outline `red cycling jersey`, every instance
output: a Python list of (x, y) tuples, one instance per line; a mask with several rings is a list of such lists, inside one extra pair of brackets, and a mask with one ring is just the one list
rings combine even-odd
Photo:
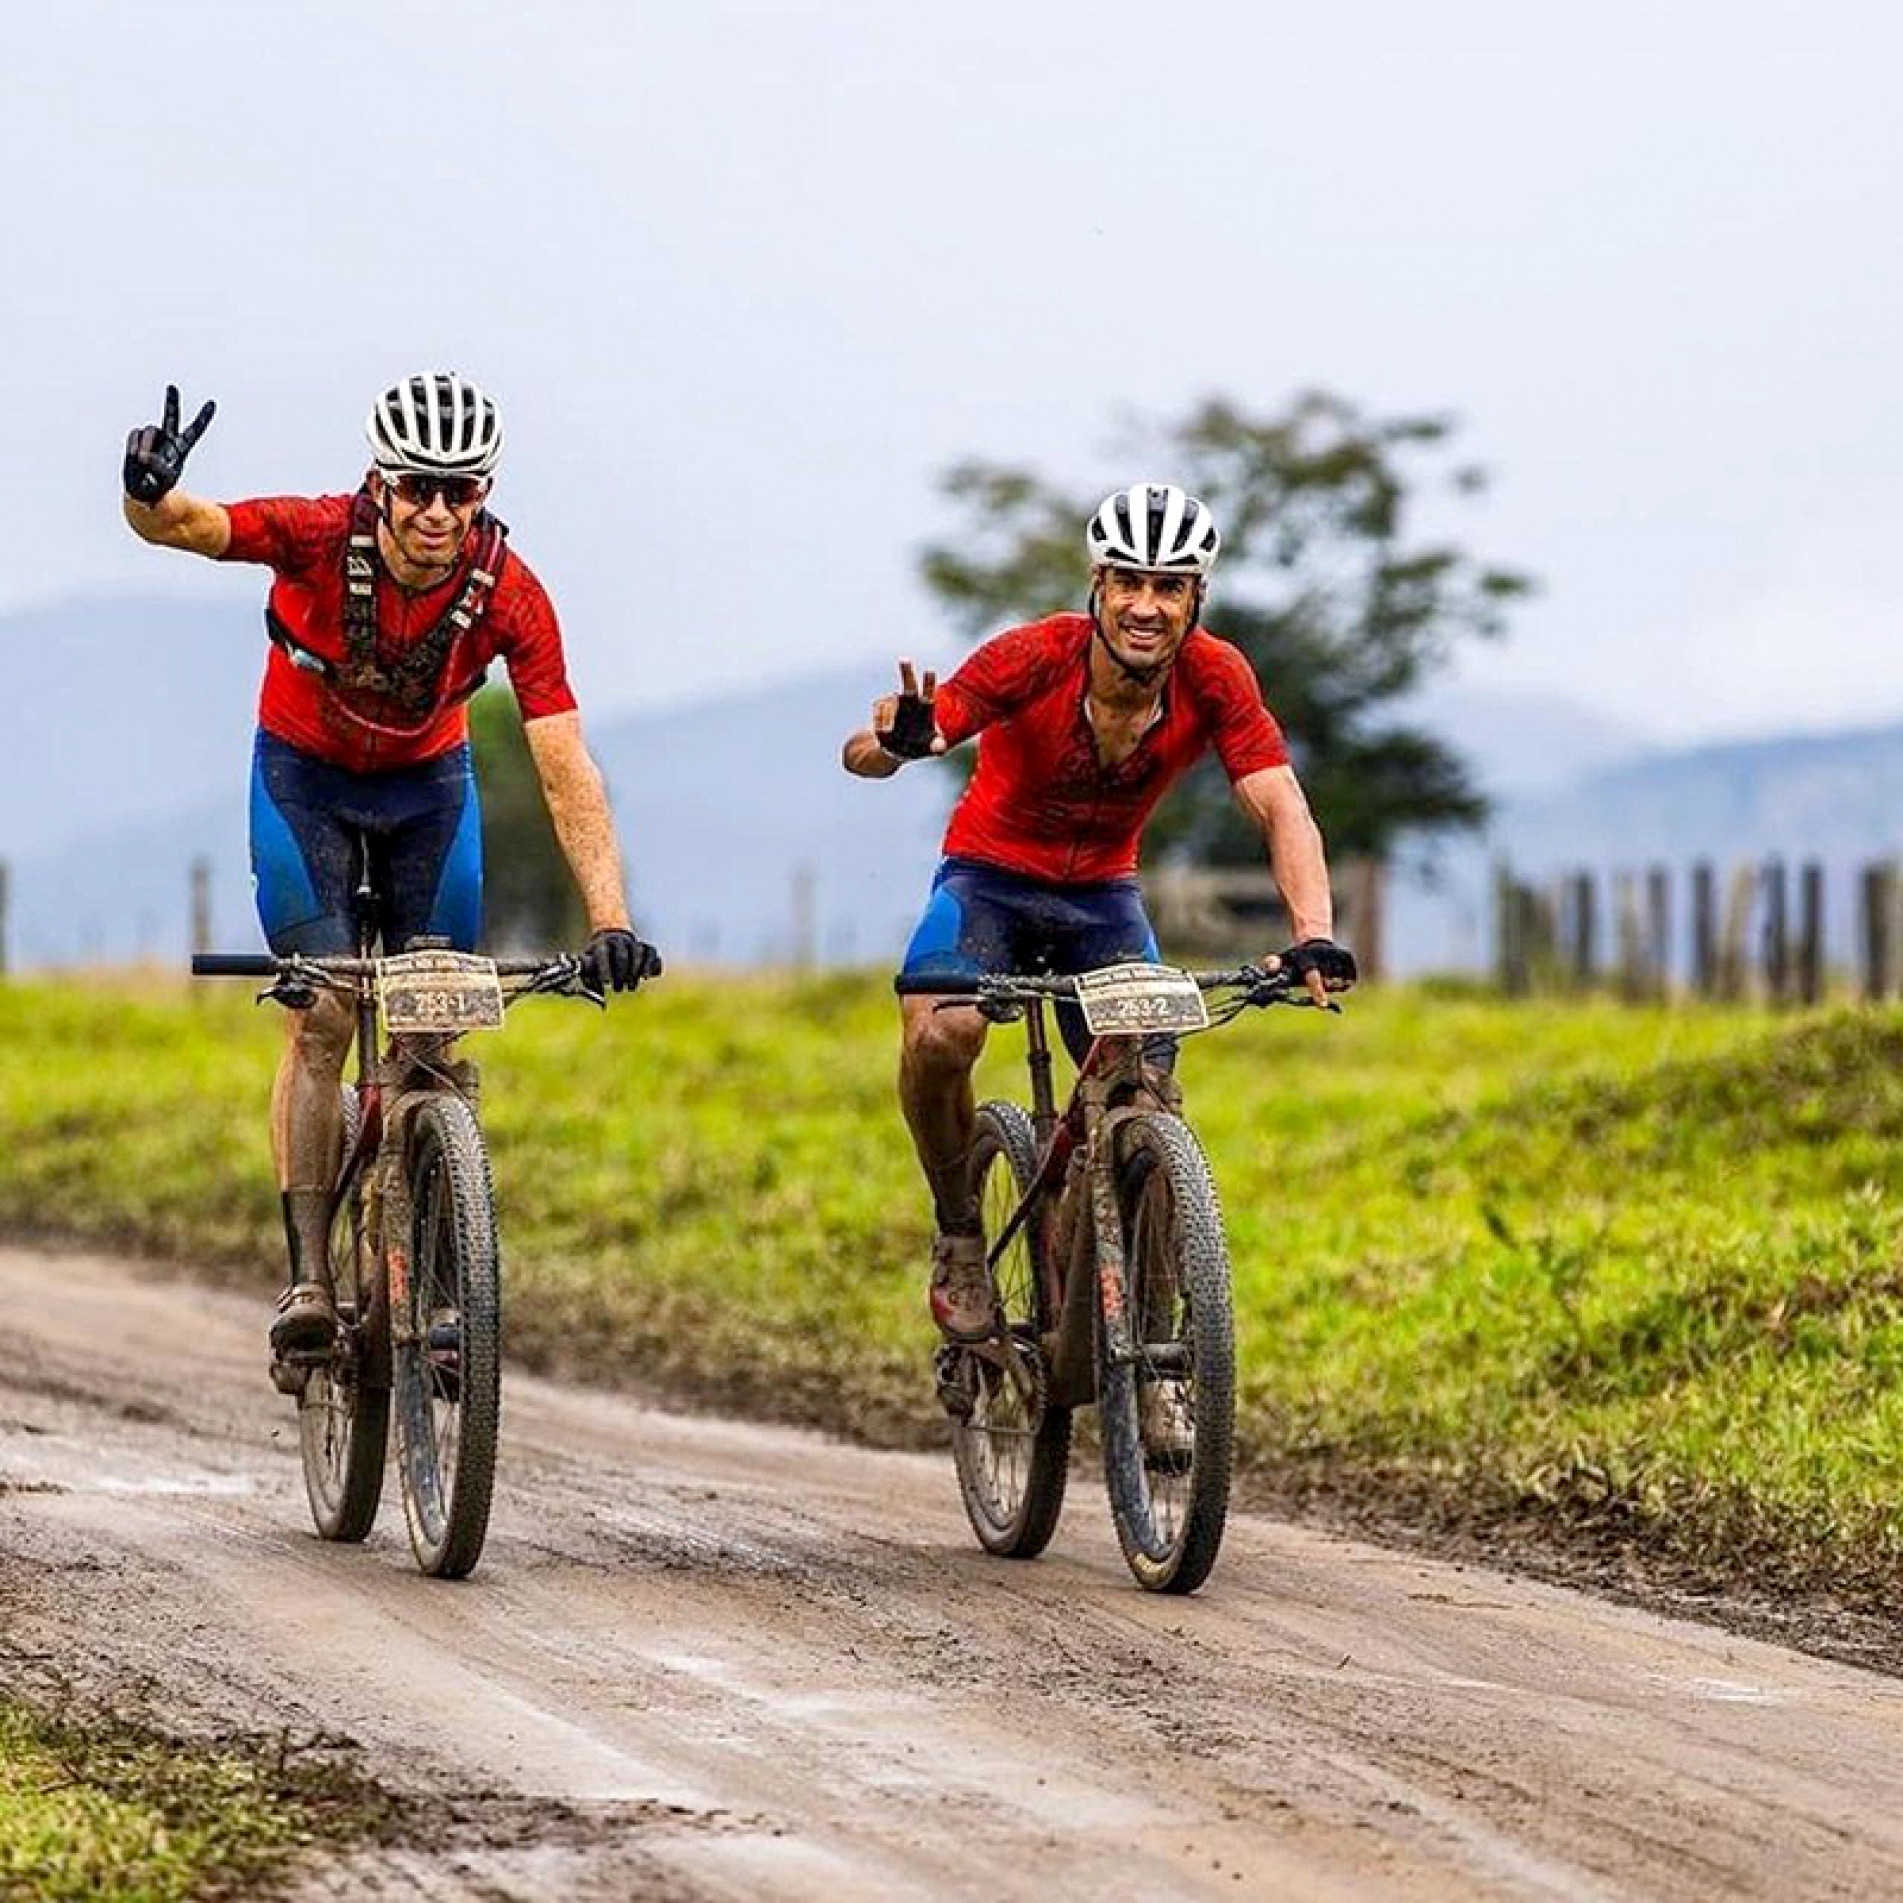
[[(559, 626), (549, 597), (525, 562), (511, 550), (505, 554), (486, 612), (471, 630), (456, 637), (445, 662), (438, 709), (417, 732), (396, 734), (367, 727), (350, 717), (324, 676), (298, 666), (281, 647), (270, 649), (258, 706), (260, 727), (299, 750), (356, 772), (385, 770), (431, 759), (461, 743), (468, 733), (464, 697), (496, 657), (503, 657), (525, 721), (570, 710), (577, 704), (567, 680)], [(274, 570), (269, 609), (298, 646), (334, 664), (345, 660), (344, 552), (351, 531), (352, 496), (262, 498), (227, 505), (232, 537), (222, 559), (266, 564)], [(403, 589), (377, 565), (378, 648), (388, 656), (423, 637), (454, 602), (469, 560), (467, 551), (444, 581), (416, 594)]]
[(1167, 788), (1213, 744), (1231, 781), (1288, 762), (1288, 749), (1242, 651), (1199, 627), (1188, 634), (1166, 679), (1160, 715), (1124, 762), (1104, 765), (1086, 707), (1092, 623), (1087, 615), (1064, 614), (1002, 633), (977, 649), (936, 693), (936, 724), (950, 744), (980, 734), (976, 772), (951, 817), (943, 852), (1053, 883), (1084, 883), (1133, 875), (1142, 827)]

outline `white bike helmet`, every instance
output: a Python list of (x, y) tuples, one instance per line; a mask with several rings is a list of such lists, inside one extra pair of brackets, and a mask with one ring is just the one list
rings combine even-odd
[(439, 372), (412, 376), (389, 390), (375, 403), (364, 425), (375, 465), (386, 476), (407, 472), (435, 475), (489, 476), (499, 462), (504, 437), (496, 404), (478, 387), (455, 373)]
[(1221, 539), (1206, 505), (1173, 484), (1140, 483), (1106, 498), (1087, 525), (1086, 542), (1092, 567), (1113, 566), (1151, 572), (1189, 573), (1206, 578), (1213, 568)]

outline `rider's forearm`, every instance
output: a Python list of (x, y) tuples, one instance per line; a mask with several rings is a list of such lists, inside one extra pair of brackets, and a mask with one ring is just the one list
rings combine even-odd
[(148, 506), (127, 495), (123, 500), (123, 513), (130, 527), (142, 540), (155, 545), (176, 548), (215, 558), (223, 555), (230, 544), (230, 516), (222, 504), (191, 496), (174, 488), (155, 504)]
[(1332, 939), (1334, 931), (1331, 887), (1320, 830), (1305, 808), (1299, 815), (1286, 815), (1269, 823), (1265, 830), (1271, 867), (1290, 917), (1291, 938), (1296, 944), (1311, 938)]
[(1296, 943), (1311, 938), (1333, 938), (1332, 894), (1322, 838), (1292, 767), (1282, 766), (1253, 773), (1237, 783), (1234, 790), (1240, 806), (1262, 829), (1272, 871), (1289, 915), (1292, 938)]
[(859, 777), (882, 779), (896, 774), (905, 761), (885, 751), (871, 728), (857, 730), (845, 741), (842, 753), (842, 763), (846, 771)]
[(526, 722), (524, 730), (537, 769), (554, 832), (582, 896), (591, 932), (629, 928), (630, 922), (618, 844), (601, 775), (582, 741), (578, 714), (570, 712)]

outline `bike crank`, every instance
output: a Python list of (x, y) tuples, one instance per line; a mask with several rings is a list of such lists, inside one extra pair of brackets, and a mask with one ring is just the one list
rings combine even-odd
[(982, 1393), (995, 1393), (1001, 1383), (1008, 1382), (1016, 1389), (1030, 1431), (1034, 1433), (1047, 1401), (1048, 1385), (1041, 1349), (1016, 1329), (981, 1342), (969, 1344), (942, 1343), (934, 1354), (935, 1386), (940, 1403), (955, 1420), (970, 1420)]

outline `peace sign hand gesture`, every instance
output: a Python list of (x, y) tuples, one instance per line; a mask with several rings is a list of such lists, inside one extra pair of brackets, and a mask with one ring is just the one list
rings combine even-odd
[(180, 398), (176, 385), (167, 385), (161, 423), (133, 429), (127, 439), (123, 476), (126, 495), (148, 508), (157, 505), (177, 484), (185, 460), (215, 415), (216, 402), (207, 401), (187, 428), (179, 428)]
[(945, 753), (947, 744), (937, 729), (934, 714), (936, 675), (927, 669), (920, 680), (915, 676), (913, 664), (908, 658), (899, 661), (900, 693), (883, 696), (873, 704), (872, 721), (874, 736), (883, 751), (896, 759), (911, 760)]

